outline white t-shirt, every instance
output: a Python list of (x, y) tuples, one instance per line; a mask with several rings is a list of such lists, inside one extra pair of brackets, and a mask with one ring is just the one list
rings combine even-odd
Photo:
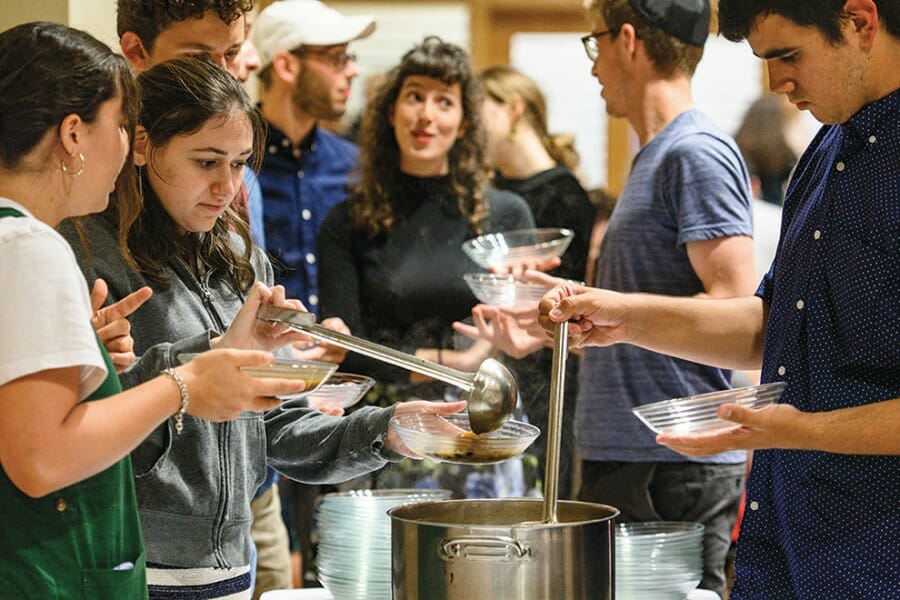
[(23, 207), (8, 199), (0, 197), (0, 207), (14, 208), (26, 216), (0, 218), (0, 332), (0, 385), (30, 374), (50, 369), (80, 366), (79, 400), (83, 400), (99, 387), (106, 377), (107, 370), (90, 321), (92, 313), (87, 285), (71, 247), (53, 228), (35, 218)]

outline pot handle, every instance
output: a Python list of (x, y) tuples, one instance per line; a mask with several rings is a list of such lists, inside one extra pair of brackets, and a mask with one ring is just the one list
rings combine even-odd
[(444, 538), (438, 545), (438, 555), (443, 561), (448, 562), (459, 560), (498, 562), (529, 561), (531, 554), (531, 550), (528, 546), (508, 537), (466, 536), (455, 538)]

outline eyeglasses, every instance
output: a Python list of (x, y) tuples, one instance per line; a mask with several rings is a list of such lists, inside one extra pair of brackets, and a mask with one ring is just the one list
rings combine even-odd
[(335, 53), (324, 50), (312, 50), (301, 47), (290, 52), (297, 56), (302, 57), (307, 55), (312, 56), (319, 57), (332, 66), (335, 71), (340, 71), (346, 68), (351, 61), (355, 63), (357, 58), (356, 54), (343, 51)]
[(596, 61), (599, 56), (599, 51), (598, 38), (607, 35), (615, 36), (620, 32), (619, 28), (612, 28), (607, 30), (597, 32), (593, 32), (582, 37), (581, 40), (588, 58), (592, 61)]

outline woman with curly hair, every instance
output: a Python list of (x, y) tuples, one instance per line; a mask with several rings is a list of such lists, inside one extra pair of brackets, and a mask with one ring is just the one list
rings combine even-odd
[[(481, 233), (533, 227), (531, 214), (523, 200), (514, 194), (489, 189), (481, 116), (481, 92), (464, 49), (430, 36), (412, 48), (390, 72), (364, 116), (361, 131), (361, 177), (353, 194), (329, 213), (319, 231), (320, 307), (322, 316), (338, 316), (359, 336), (459, 369), (471, 370), (488, 354), (490, 346), (482, 343), (467, 352), (453, 351), (453, 321), (466, 318), (477, 301), (462, 278), (464, 273), (479, 270), (461, 251), (462, 242)], [(352, 353), (345, 358), (344, 369), (367, 374), (390, 386), (390, 398), (441, 397), (441, 387), (418, 376)]]

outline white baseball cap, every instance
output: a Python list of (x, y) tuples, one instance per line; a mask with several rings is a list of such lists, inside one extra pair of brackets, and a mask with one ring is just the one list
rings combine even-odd
[(260, 55), (262, 69), (270, 65), (274, 55), (283, 50), (292, 50), (304, 45), (326, 46), (344, 44), (354, 40), (368, 37), (375, 30), (376, 24), (373, 16), (346, 16), (317, 0), (277, 0), (260, 12), (253, 25), (251, 38)]

